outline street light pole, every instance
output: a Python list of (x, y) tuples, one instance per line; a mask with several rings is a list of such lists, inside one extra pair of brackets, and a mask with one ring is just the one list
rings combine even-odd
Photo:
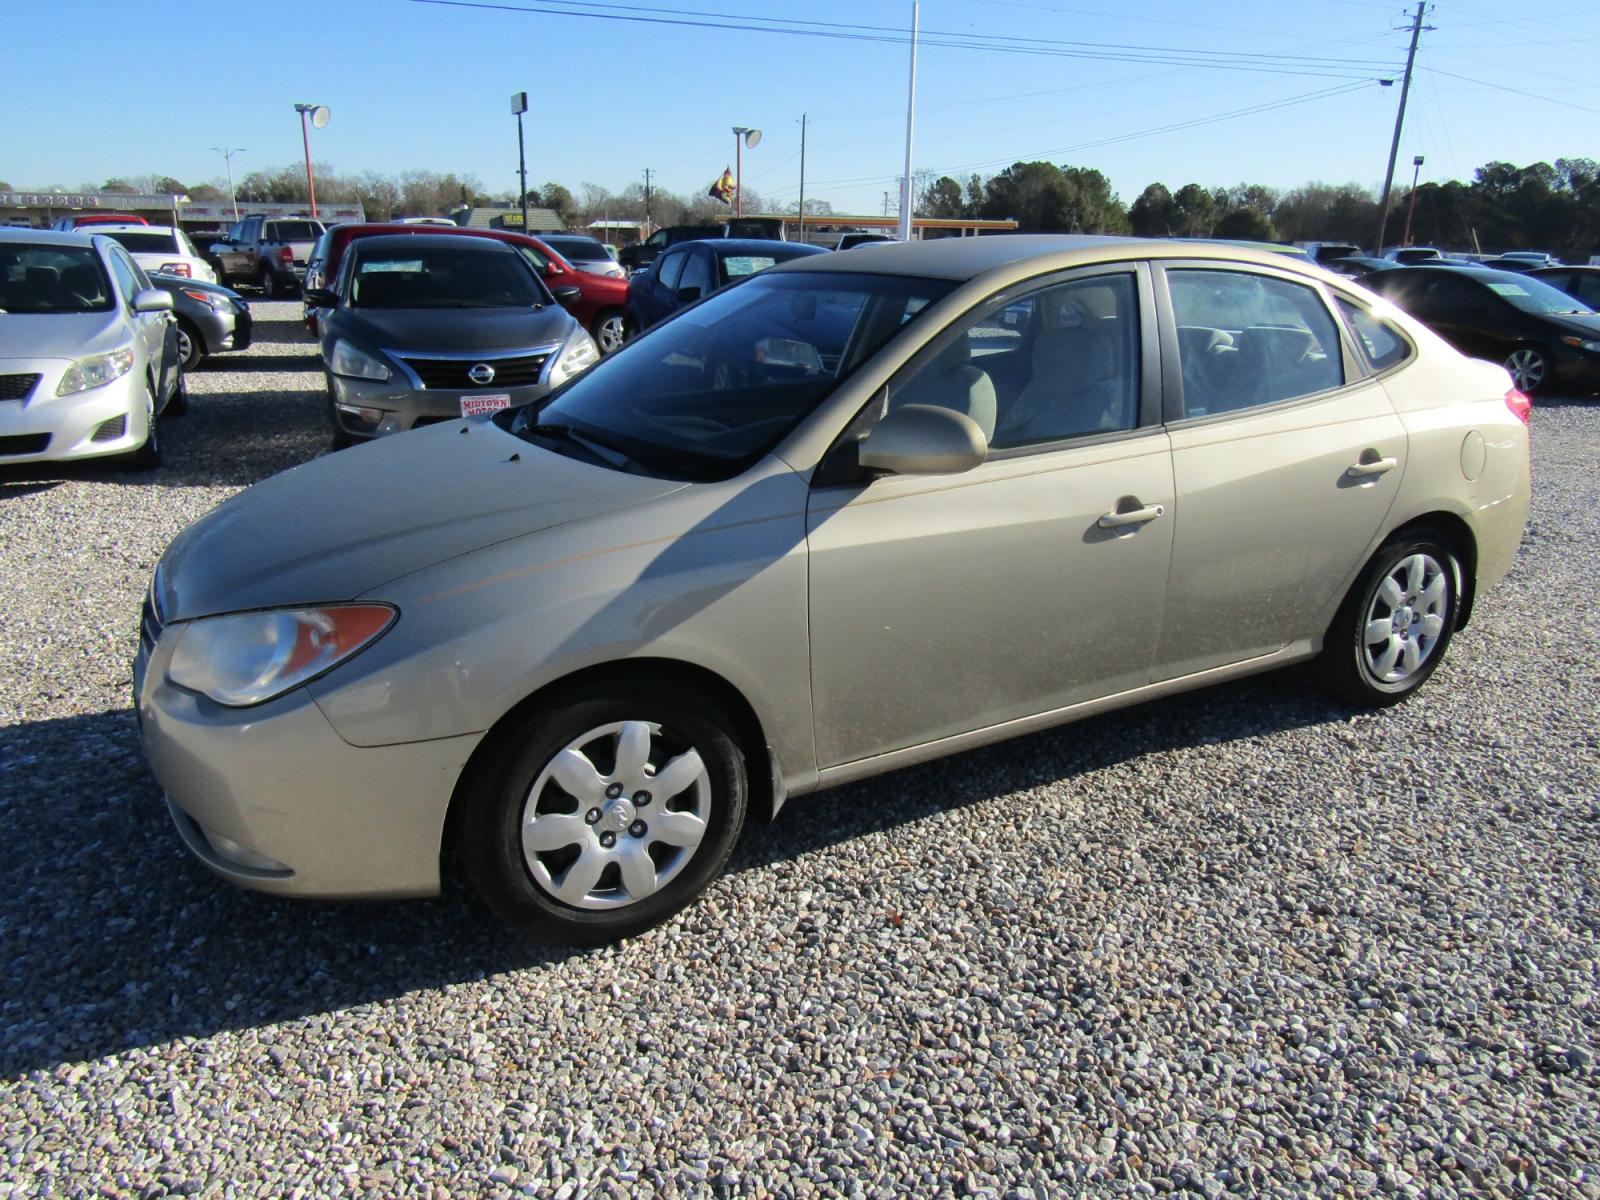
[(1411, 245), (1411, 232), (1416, 203), (1417, 184), (1421, 166), (1424, 162), (1424, 156), (1416, 155), (1413, 161), (1414, 169), (1413, 182), (1402, 244)]
[(736, 184), (734, 210), (734, 217), (742, 217), (742, 149), (747, 145), (753, 149), (759, 144), (761, 137), (761, 130), (744, 127), (734, 127), (733, 131), (736, 141)]
[(246, 152), (244, 148), (225, 148), (213, 147), (211, 148), (223, 157), (226, 165), (230, 202), (235, 223), (237, 223), (239, 219), (233, 176), (231, 170), (231, 158), (234, 154)]
[(311, 217), (315, 219), (318, 215), (314, 186), (314, 174), (309, 147), (309, 125), (320, 129), (326, 126), (331, 115), (330, 109), (324, 105), (297, 103), (293, 107), (301, 115), (303, 140), (308, 186), (308, 193)]
[(906, 128), (904, 176), (901, 186), (901, 205), (898, 234), (901, 241), (910, 241), (912, 233), (912, 172), (917, 60), (920, 8), (918, 0), (913, 0), (907, 121)]
[(519, 154), (519, 188), (522, 229), (525, 234), (528, 230), (528, 209), (524, 142), (523, 115), (527, 109), (527, 92), (513, 93), (510, 99), (511, 109), (516, 116)]
[(804, 241), (805, 225), (805, 167), (807, 114), (803, 113), (801, 118), (802, 132), (800, 154), (800, 180), (798, 218), (798, 234), (799, 240)]

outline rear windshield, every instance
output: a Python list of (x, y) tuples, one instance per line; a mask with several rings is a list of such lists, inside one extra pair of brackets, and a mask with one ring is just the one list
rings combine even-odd
[(371, 309), (506, 308), (531, 308), (545, 303), (544, 292), (526, 261), (512, 250), (488, 251), (438, 247), (359, 249), (349, 292), (352, 307)]
[(114, 306), (107, 273), (93, 248), (18, 244), (0, 245), (0, 313), (57, 314), (108, 311)]
[(106, 231), (101, 235), (112, 239), (120, 244), (131, 253), (188, 253), (177, 244), (174, 236), (171, 232), (158, 233), (152, 232)]
[(547, 240), (549, 245), (570, 261), (609, 261), (609, 256), (601, 243), (585, 238), (553, 238)]
[(319, 223), (308, 221), (278, 221), (270, 223), (267, 227), (266, 239), (272, 241), (314, 241), (321, 236), (323, 230)]

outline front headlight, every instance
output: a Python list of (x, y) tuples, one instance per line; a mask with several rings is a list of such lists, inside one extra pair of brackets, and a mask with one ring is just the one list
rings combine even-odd
[(56, 396), (65, 396), (104, 385), (128, 373), (133, 367), (135, 356), (131, 346), (76, 360), (63, 375), (56, 392)]
[(233, 310), (232, 298), (224, 293), (203, 291), (198, 289), (182, 289), (185, 295), (197, 301), (206, 305), (216, 312), (227, 312)]
[(584, 371), (600, 360), (600, 353), (592, 338), (586, 331), (579, 329), (564, 346), (551, 368), (549, 377), (552, 385), (560, 384)]
[(398, 615), (394, 607), (378, 604), (354, 604), (233, 614), (200, 619), (182, 626), (166, 674), (171, 683), (205, 695), (220, 704), (238, 708), (262, 703), (314, 679), (371, 644), (390, 627)]
[(391, 377), (390, 368), (375, 357), (342, 340), (335, 341), (331, 358), (331, 369), (335, 374), (383, 382)]
[(1600, 353), (1600, 340), (1587, 340), (1575, 337), (1565, 337), (1561, 340), (1566, 344), (1593, 353)]

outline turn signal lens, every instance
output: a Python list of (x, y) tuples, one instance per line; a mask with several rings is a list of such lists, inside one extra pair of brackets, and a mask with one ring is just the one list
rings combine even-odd
[(1532, 402), (1529, 397), (1513, 387), (1505, 396), (1505, 402), (1510, 411), (1525, 425), (1529, 425), (1531, 418)]
[(398, 613), (388, 605), (354, 604), (302, 609), (241, 613), (201, 619), (184, 625), (167, 670), (168, 680), (181, 687), (199, 692), (226, 706), (243, 707), (262, 703), (314, 679), (373, 643), (392, 625)]

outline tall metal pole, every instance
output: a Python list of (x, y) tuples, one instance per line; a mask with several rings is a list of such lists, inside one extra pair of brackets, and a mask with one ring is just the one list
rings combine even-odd
[(736, 149), (736, 183), (734, 213), (734, 217), (742, 217), (742, 160), (743, 130), (739, 129), (735, 131)]
[(1413, 181), (1402, 243), (1404, 245), (1410, 245), (1413, 219), (1416, 205), (1417, 185), (1421, 166), (1424, 162), (1424, 156), (1418, 155), (1414, 157), (1414, 170)]
[(904, 176), (901, 187), (901, 202), (898, 235), (902, 241), (910, 241), (912, 233), (912, 169), (914, 134), (914, 123), (920, 7), (918, 0), (913, 0), (907, 118), (906, 132)]
[(805, 226), (805, 170), (807, 114), (802, 113), (802, 138), (800, 154), (799, 224), (798, 229), (799, 240), (804, 240)]
[(517, 112), (517, 118), (519, 153), (519, 169), (522, 227), (524, 233), (528, 232), (528, 219), (527, 180), (525, 160), (523, 113)]
[(1381, 200), (1374, 255), (1382, 256), (1387, 220), (1391, 205), (1393, 180), (1415, 57), (1426, 7), (1426, 0), (1418, 0), (1412, 28), (1410, 44)]
[(309, 127), (307, 121), (308, 107), (301, 107), (303, 141), (308, 182), (308, 190), (311, 218), (316, 219), (318, 215), (314, 186), (314, 176), (309, 148)]
[(646, 168), (644, 172), (644, 221), (646, 236), (650, 232), (649, 227), (651, 223), (651, 183), (652, 169)]
[(235, 223), (239, 220), (234, 181), (231, 170), (231, 158), (234, 154), (245, 152), (245, 148), (231, 148), (211, 147), (224, 158), (226, 166), (230, 200)]

